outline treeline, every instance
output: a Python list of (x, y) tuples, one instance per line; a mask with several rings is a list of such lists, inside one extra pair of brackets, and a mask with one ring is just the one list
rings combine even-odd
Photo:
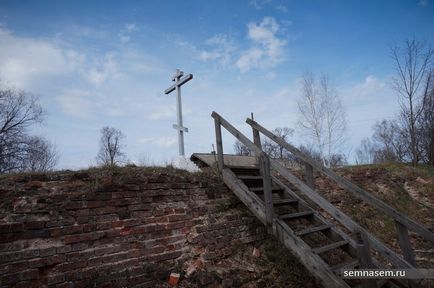
[[(393, 162), (402, 162), (416, 165), (420, 163), (434, 165), (434, 51), (430, 46), (413, 38), (402, 45), (395, 45), (390, 48), (391, 57), (395, 65), (395, 75), (393, 79), (393, 88), (396, 93), (400, 108), (398, 115), (395, 119), (378, 121), (373, 128), (373, 133), (371, 137), (363, 139), (355, 152), (356, 164), (363, 164)], [(298, 148), (330, 168), (347, 164), (347, 156), (344, 152), (348, 141), (347, 133), (347, 120), (346, 113), (336, 88), (332, 83), (328, 75), (323, 73), (318, 77), (309, 71), (302, 75), (302, 90), (298, 102), (298, 131), (307, 145)], [(297, 162), (290, 154), (277, 144), (267, 139), (262, 139), (262, 146), (267, 154), (273, 158), (284, 159)], [(274, 133), (288, 141), (295, 131), (286, 127), (274, 129)], [(241, 155), (251, 155), (250, 150), (239, 142), (235, 142), (234, 147), (235, 153)]]
[[(39, 124), (43, 123), (45, 113), (38, 101), (37, 97), (24, 91), (6, 87), (0, 87), (0, 174), (24, 172), (44, 172), (53, 170), (58, 162), (59, 156), (55, 145), (43, 136), (31, 134), (31, 128)], [(126, 157), (123, 151), (124, 146), (123, 141), (125, 137), (120, 130), (110, 127), (105, 127), (101, 128), (100, 148), (96, 158), (97, 164), (101, 166), (113, 166), (126, 163)]]
[(44, 137), (30, 134), (28, 129), (32, 126), (42, 122), (44, 117), (44, 112), (38, 101), (37, 97), (23, 91), (2, 87), (0, 90), (0, 174), (15, 172), (38, 171), (47, 171), (53, 169), (57, 162), (58, 158), (58, 154), (54, 145)]

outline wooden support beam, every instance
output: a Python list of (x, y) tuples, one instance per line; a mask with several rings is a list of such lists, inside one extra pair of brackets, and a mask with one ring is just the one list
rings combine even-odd
[(220, 122), (218, 118), (215, 118), (214, 123), (215, 121), (215, 125), (216, 143), (217, 151), (218, 163), (218, 167), (221, 173), (222, 170), (223, 172), (224, 164), (223, 148), (222, 139), (221, 126)]
[(259, 131), (256, 129), (252, 127), (253, 136), (254, 144), (260, 149), (262, 149), (260, 137)]
[(414, 254), (412, 249), (408, 231), (407, 227), (399, 222), (400, 221), (395, 221), (398, 237), (398, 241), (402, 251), (405, 260), (410, 263), (416, 268), (416, 264)]
[[(361, 230), (357, 230), (356, 233), (357, 246), (358, 254), (359, 267), (362, 269), (374, 269), (375, 267), (373, 264), (372, 259), (370, 253), (369, 240), (366, 234)], [(365, 288), (377, 288), (377, 283), (375, 279), (362, 279), (362, 287)]]
[(305, 163), (305, 180), (307, 184), (310, 188), (314, 190), (315, 189), (314, 174), (313, 167), (309, 163)]
[(302, 152), (299, 149), (288, 143), (284, 140), (271, 132), (256, 122), (248, 118), (246, 121), (252, 127), (259, 131), (272, 140), (292, 153), (298, 158), (306, 163), (309, 163), (315, 169), (323, 173), (332, 179), (342, 187), (360, 197), (387, 215), (393, 218), (417, 233), (424, 238), (434, 243), (434, 233), (433, 233), (412, 219), (400, 213), (393, 208), (343, 177), (337, 174), (333, 171)]
[(322, 283), (324, 287), (334, 287), (332, 288), (344, 287), (348, 288), (350, 287), (344, 280), (337, 277), (330, 268), (320, 257), (321, 256), (311, 253), (307, 253), (311, 248), (303, 241), (296, 241), (297, 238), (295, 234), (282, 220), (276, 219), (275, 224), (276, 236), (286, 247), (292, 251), (292, 252), (307, 269)]
[[(305, 184), (305, 183), (275, 160), (271, 159), (270, 164), (279, 174), (291, 183), (302, 193), (318, 205), (343, 225), (351, 231), (361, 230), (367, 233), (360, 225), (355, 222), (347, 215), (338, 209), (319, 194)], [(394, 264), (398, 268), (415, 268), (410, 263), (403, 259), (374, 236), (368, 233), (368, 236), (372, 247)]]
[(258, 161), (260, 164), (261, 172), (263, 179), (264, 198), (265, 202), (265, 207), (267, 226), (268, 231), (272, 233), (273, 217), (273, 204), (272, 187), (272, 183), (270, 171), (270, 163), (268, 158), (265, 153), (261, 153), (258, 157)]

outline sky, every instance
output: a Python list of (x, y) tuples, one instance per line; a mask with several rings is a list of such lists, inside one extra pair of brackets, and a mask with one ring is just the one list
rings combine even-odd
[[(301, 77), (305, 71), (328, 74), (343, 102), (348, 120), (347, 141), (341, 152), (352, 161), (354, 152), (363, 137), (370, 137), (376, 121), (393, 118), (399, 109), (396, 93), (392, 89), (391, 80), (395, 73), (394, 64), (390, 56), (390, 45), (400, 45), (412, 37), (430, 44), (434, 43), (434, 0), (371, 1), (283, 1), (275, 0), (199, 1), (10, 1), (0, 0), (0, 77), (2, 85), (21, 89), (38, 96), (46, 112), (44, 124), (32, 128), (30, 133), (46, 137), (55, 144), (60, 156), (57, 169), (78, 169), (95, 165), (101, 127), (111, 126), (121, 130), (125, 136), (124, 151), (131, 162), (146, 164), (168, 164), (178, 155), (177, 135), (172, 126), (176, 121), (175, 94), (164, 95), (164, 90), (173, 84), (171, 79), (177, 68), (195, 77), (182, 87), (184, 125), (190, 129), (185, 138), (186, 155), (198, 152), (210, 152), (215, 139), (212, 111), (217, 112), (251, 138), (251, 130), (244, 120), (253, 112), (256, 120), (268, 128), (289, 127), (296, 130), (291, 142), (297, 145), (307, 142), (297, 125), (297, 100), (301, 95)], [(234, 137), (224, 132), (224, 152), (233, 152)]]

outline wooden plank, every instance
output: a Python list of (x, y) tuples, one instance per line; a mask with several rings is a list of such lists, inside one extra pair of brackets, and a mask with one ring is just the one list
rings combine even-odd
[(312, 275), (322, 283), (324, 287), (350, 287), (347, 283), (334, 274), (330, 267), (325, 263), (323, 259), (317, 255), (311, 252), (310, 247), (303, 241), (298, 238), (295, 234), (283, 221), (276, 219), (275, 224), (276, 237), (286, 246), (309, 271)]
[[(342, 239), (347, 240), (350, 244), (348, 252), (351, 256), (356, 257), (357, 257), (356, 242), (350, 237), (342, 231), (335, 226), (333, 225), (332, 229), (331, 227), (331, 232)], [(303, 206), (307, 208), (308, 209), (312, 209), (308, 203), (293, 191), (287, 187), (284, 183), (277, 178), (273, 176), (273, 182), (278, 184), (279, 185), (284, 188), (284, 191), (288, 196), (298, 200), (299, 202), (299, 206)], [(327, 219), (317, 212), (315, 215), (314, 213), (314, 220), (321, 224), (331, 224), (328, 219)]]
[(293, 204), (298, 203), (298, 200), (294, 199), (279, 199), (277, 200), (273, 200), (273, 205), (276, 206), (280, 205)]
[(262, 149), (262, 146), (260, 138), (260, 134), (258, 130), (254, 128), (252, 128), (254, 144), (259, 148)]
[(324, 246), (318, 247), (312, 249), (313, 253), (319, 254), (324, 253), (331, 250), (336, 249), (338, 248), (349, 244), (348, 241), (344, 240), (341, 241), (332, 243)]
[(306, 183), (311, 189), (315, 189), (315, 184), (314, 180), (313, 167), (309, 163), (305, 163), (305, 169)]
[(325, 224), (323, 225), (317, 226), (309, 228), (299, 231), (296, 232), (297, 237), (298, 236), (302, 236), (317, 232), (318, 232), (329, 229), (333, 226), (330, 224)]
[(219, 119), (215, 119), (215, 126), (216, 142), (218, 161), (218, 166), (220, 171), (222, 171), (224, 166), (223, 150), (222, 135), (221, 131), (221, 127)]
[(315, 213), (312, 211), (301, 211), (303, 212), (299, 212), (290, 214), (279, 215), (279, 218), (283, 220), (285, 220), (299, 218), (310, 216), (311, 216)]
[(337, 208), (316, 192), (309, 187), (302, 181), (288, 170), (277, 162), (271, 159), (270, 164), (280, 175), (293, 184), (299, 191), (307, 196), (348, 229), (351, 231), (361, 230), (368, 234), (369, 239), (373, 248), (383, 255), (397, 267), (400, 268), (414, 268), (412, 265), (402, 258), (376, 238), (351, 219), (351, 218)]
[[(364, 231), (356, 231), (357, 247), (358, 251), (358, 255), (359, 267), (362, 269), (371, 269), (375, 268), (370, 253), (370, 249), (369, 240), (367, 236)], [(361, 282), (363, 288), (368, 288), (372, 287), (375, 288), (377, 287), (377, 283), (375, 279), (362, 279)]]
[(237, 177), (242, 180), (262, 180), (263, 178), (262, 176), (250, 175), (238, 175)]
[(218, 119), (221, 125), (238, 140), (245, 145), (251, 150), (254, 155), (258, 155), (263, 151), (259, 148), (239, 131), (227, 121), (217, 113), (214, 110), (211, 115), (214, 119)]
[(265, 153), (262, 153), (258, 156), (261, 169), (261, 173), (263, 177), (263, 185), (265, 205), (266, 216), (267, 226), (268, 229), (272, 228), (273, 218), (273, 208), (272, 187), (272, 183), (270, 173), (270, 165), (269, 160)]
[(399, 222), (395, 221), (398, 237), (398, 241), (405, 260), (410, 263), (416, 268), (416, 264), (414, 255), (409, 236), (407, 227)]
[[(262, 187), (250, 187), (252, 188), (248, 188), (253, 192), (263, 192), (264, 190), (264, 188)], [(272, 193), (281, 192), (282, 192), (282, 189), (281, 188), (273, 187), (272, 188)]]
[(275, 135), (259, 124), (251, 119), (247, 119), (246, 122), (253, 127), (292, 153), (301, 160), (312, 165), (312, 167), (328, 176), (340, 185), (340, 186), (357, 195), (381, 211), (398, 221), (402, 224), (413, 230), (426, 239), (434, 243), (434, 233), (430, 232), (429, 230), (410, 218), (400, 213), (393, 208), (343, 177), (337, 174), (330, 169), (327, 168), (309, 156), (303, 153), (297, 148), (288, 143), (281, 138)]
[(265, 209), (263, 202), (255, 194), (250, 192), (248, 187), (240, 180), (236, 176), (230, 169), (224, 168), (222, 172), (223, 180), (225, 183), (233, 192), (247, 207), (264, 225), (266, 224)]
[(332, 268), (332, 270), (336, 272), (340, 272), (340, 270), (349, 269), (353, 269), (359, 265), (359, 260), (357, 259), (352, 259), (352, 260), (335, 265)]

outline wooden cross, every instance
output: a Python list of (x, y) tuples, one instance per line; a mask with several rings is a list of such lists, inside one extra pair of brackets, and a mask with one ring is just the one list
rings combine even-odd
[(164, 91), (166, 95), (175, 90), (177, 91), (177, 124), (173, 124), (173, 128), (177, 130), (178, 132), (179, 156), (185, 156), (184, 149), (184, 137), (183, 133), (188, 132), (188, 128), (183, 126), (182, 116), (181, 93), (181, 86), (193, 78), (193, 74), (189, 74), (181, 79), (181, 77), (185, 74), (177, 68), (175, 75), (171, 78), (175, 83)]

